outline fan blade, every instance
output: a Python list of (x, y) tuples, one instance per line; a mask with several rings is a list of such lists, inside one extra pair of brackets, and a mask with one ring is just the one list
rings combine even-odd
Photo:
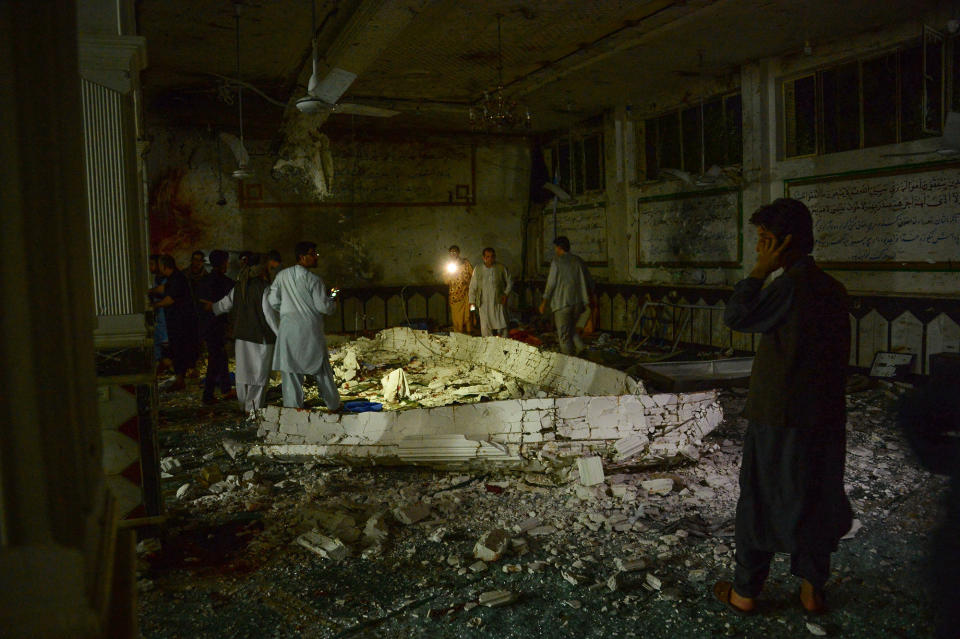
[[(309, 91), (311, 97), (319, 98), (323, 101), (334, 105), (346, 91), (356, 78), (357, 74), (338, 68), (332, 68), (324, 78)], [(311, 77), (310, 85), (314, 85), (315, 75)]]
[(333, 112), (339, 114), (345, 114), (376, 117), (391, 117), (399, 114), (399, 111), (378, 107), (359, 104), (343, 103), (335, 105)]
[(249, 162), (249, 155), (241, 142), (236, 136), (227, 133), (221, 132), (220, 135), (221, 140), (230, 148), (239, 166), (242, 168), (247, 166)]
[(563, 202), (570, 202), (572, 199), (571, 195), (565, 191), (562, 187), (551, 182), (546, 182), (543, 186), (544, 189), (549, 191), (554, 194), (558, 201)]

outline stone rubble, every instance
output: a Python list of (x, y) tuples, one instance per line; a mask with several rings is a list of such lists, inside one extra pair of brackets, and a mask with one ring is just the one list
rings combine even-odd
[[(164, 449), (164, 454), (182, 461), (179, 477), (163, 481), (168, 508), (179, 517), (201, 518), (253, 512), (262, 518), (263, 530), (252, 536), (244, 558), (271, 560), (282, 552), (293, 553), (296, 562), (339, 561), (338, 569), (379, 561), (409, 576), (411, 593), (421, 588), (414, 576), (419, 566), (460, 588), (457, 601), (477, 600), (479, 592), (499, 590), (510, 593), (529, 592), (527, 584), (561, 582), (566, 594), (556, 599), (590, 607), (599, 602), (624, 622), (644, 613), (645, 600), (682, 601), (719, 578), (729, 578), (732, 570), (733, 522), (742, 433), (746, 423), (738, 417), (744, 395), (737, 391), (722, 393), (728, 416), (723, 428), (702, 441), (699, 462), (669, 469), (620, 464), (602, 454), (606, 478), (590, 487), (575, 481), (557, 482), (542, 471), (523, 473), (494, 465), (453, 474), (424, 469), (360, 469), (321, 463), (309, 456), (301, 464), (248, 455), (230, 458), (219, 435), (206, 449)], [(899, 498), (926, 485), (926, 473), (909, 462), (909, 450), (901, 436), (892, 428), (876, 392), (848, 395), (850, 446), (872, 450), (871, 456), (850, 454), (847, 460), (847, 490), (862, 528), (854, 527), (845, 547), (860, 546), (880, 530), (896, 525), (887, 516)], [(142, 581), (142, 597), (156, 597), (165, 589), (152, 574)], [(833, 579), (849, 579), (850, 569), (840, 564)], [(318, 412), (303, 411), (308, 425)], [(531, 475), (551, 481), (528, 481)]]
[(378, 333), (376, 339), (358, 339), (330, 354), (343, 397), (382, 403), (384, 411), (355, 414), (332, 414), (324, 410), (302, 410), (268, 406), (258, 415), (261, 444), (251, 447), (248, 455), (255, 458), (318, 459), (337, 464), (409, 464), (451, 469), (494, 463), (532, 473), (570, 473), (562, 470), (581, 458), (599, 457), (581, 476), (582, 480), (594, 482), (604, 462), (649, 467), (698, 457), (702, 439), (721, 423), (722, 415), (715, 391), (646, 395), (643, 386), (621, 372), (589, 361), (542, 350), (511, 339), (478, 338), (457, 334), (445, 336), (396, 327)]

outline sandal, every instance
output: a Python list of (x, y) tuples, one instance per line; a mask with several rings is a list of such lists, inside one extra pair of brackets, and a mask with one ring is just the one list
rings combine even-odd
[(748, 617), (756, 614), (756, 608), (748, 610), (740, 608), (731, 602), (731, 595), (733, 591), (733, 583), (726, 581), (717, 581), (713, 587), (713, 594), (716, 600), (723, 604), (730, 610), (739, 616)]
[(808, 608), (804, 603), (802, 595), (803, 595), (803, 585), (802, 583), (797, 592), (798, 597), (800, 600), (801, 607), (805, 614), (816, 616), (823, 615), (828, 611), (825, 598), (825, 594), (822, 590), (818, 590), (811, 585), (812, 595), (815, 605), (813, 609)]

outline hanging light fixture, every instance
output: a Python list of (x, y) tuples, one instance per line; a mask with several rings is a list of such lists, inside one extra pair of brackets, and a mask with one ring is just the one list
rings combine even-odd
[(471, 107), (469, 111), (470, 122), (474, 127), (489, 130), (503, 130), (517, 128), (521, 125), (529, 129), (531, 125), (531, 117), (529, 109), (521, 106), (504, 95), (501, 24), (502, 14), (497, 14), (498, 58), (497, 73), (498, 73), (496, 89), (484, 93), (482, 98), (477, 105)]

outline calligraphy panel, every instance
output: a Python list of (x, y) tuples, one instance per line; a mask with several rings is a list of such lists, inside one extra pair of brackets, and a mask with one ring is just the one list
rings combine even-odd
[(833, 268), (866, 270), (908, 268), (938, 270), (960, 270), (960, 163), (902, 167), (853, 174), (817, 176), (785, 181), (785, 191), (788, 196), (801, 200), (810, 208), (814, 220), (815, 256), (822, 265)]
[(713, 189), (705, 191), (685, 192), (638, 199), (637, 265), (643, 267), (655, 266), (672, 267), (696, 266), (709, 267), (739, 267), (742, 254), (741, 223), (742, 193), (736, 189)]
[(552, 241), (555, 236), (567, 236), (571, 244), (571, 252), (579, 256), (590, 266), (606, 266), (608, 261), (607, 252), (607, 225), (605, 202), (600, 203), (557, 209), (555, 223), (553, 210), (549, 206), (543, 211), (541, 235), (542, 253), (544, 265), (548, 264), (554, 253)]

